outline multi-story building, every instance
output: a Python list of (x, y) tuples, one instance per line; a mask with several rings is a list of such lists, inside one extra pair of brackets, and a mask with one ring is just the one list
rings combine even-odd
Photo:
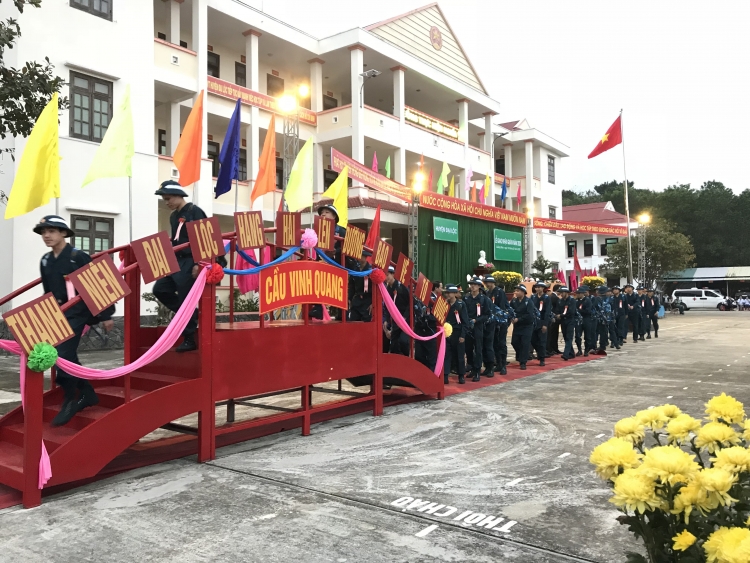
[[(233, 231), (233, 211), (250, 209), (250, 194), (258, 169), (258, 156), (268, 134), (276, 135), (278, 188), (282, 186), (283, 121), (275, 99), (306, 85), (308, 93), (299, 97), (299, 143), (313, 137), (316, 199), (335, 178), (330, 161), (332, 148), (369, 167), (376, 153), (381, 175), (390, 157), (392, 180), (410, 186), (422, 158), (436, 180), (445, 161), (454, 175), (456, 197), (467, 199), (468, 170), (476, 183), (491, 173), (494, 181), (488, 205), (499, 205), (502, 182), (508, 182), (508, 208), (557, 217), (561, 210), (562, 165), (568, 147), (520, 121), (496, 125), (493, 121), (501, 104), (490, 96), (436, 3), (373, 25), (318, 39), (241, 2), (229, 0), (59, 0), (43, 2), (40, 9), (27, 8), (20, 17), (9, 2), (0, 5), (0, 16), (16, 16), (23, 32), (14, 49), (5, 52), (6, 65), (15, 66), (47, 57), (67, 83), (62, 94), (69, 99), (70, 108), (60, 113), (61, 198), (31, 214), (0, 223), (1, 296), (38, 276), (38, 256), (45, 250), (31, 230), (42, 215), (56, 212), (70, 220), (77, 234), (73, 244), (90, 253), (129, 242), (130, 224), (135, 239), (168, 227), (168, 211), (153, 193), (161, 182), (179, 177), (171, 158), (198, 93), (205, 90), (202, 180), (186, 188), (195, 203), (218, 218), (224, 230)], [(133, 209), (129, 213), (128, 178), (99, 180), (81, 189), (82, 180), (126, 87), (130, 85), (135, 135), (132, 185)], [(381, 234), (407, 253), (408, 208), (401, 201), (353, 181), (350, 190), (350, 222), (367, 225), (381, 203)], [(214, 199), (213, 189), (218, 170), (218, 154), (237, 98), (242, 98), (242, 132), (241, 171), (237, 189)], [(565, 260), (563, 236), (539, 231), (533, 239), (533, 256), (543, 253), (556, 263)], [(281, 198), (281, 190), (254, 201), (268, 225), (272, 222)], [(6, 158), (2, 163), (0, 190), (10, 192), (15, 164)], [(22, 153), (27, 140), (8, 138), (0, 146)], [(268, 132), (271, 115), (276, 115), (275, 130)], [(516, 198), (520, 183), (521, 204)]]

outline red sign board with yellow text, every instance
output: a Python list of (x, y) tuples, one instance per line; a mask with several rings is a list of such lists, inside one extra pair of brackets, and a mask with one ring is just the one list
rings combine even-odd
[(314, 219), (314, 229), (318, 237), (317, 248), (318, 248), (324, 251), (328, 251), (333, 250), (335, 241), (334, 237), (335, 233), (335, 224), (334, 220), (322, 217), (317, 215)]
[(362, 256), (365, 239), (365, 234), (364, 230), (349, 225), (347, 228), (346, 234), (344, 238), (342, 251), (344, 255), (359, 260)]
[(241, 250), (247, 250), (265, 247), (266, 241), (264, 235), (262, 215), (261, 211), (251, 211), (249, 212), (235, 212), (234, 217), (237, 247)]
[(411, 280), (411, 274), (414, 264), (412, 260), (407, 257), (402, 253), (400, 253), (394, 273), (395, 277), (400, 283), (405, 284), (407, 280)]
[(415, 297), (421, 301), (426, 305), (430, 304), (431, 298), (431, 293), (432, 285), (430, 281), (420, 272), (418, 276), (416, 288), (415, 293)]
[(109, 255), (104, 256), (80, 268), (68, 276), (73, 285), (87, 306), (92, 315), (97, 315), (124, 297), (130, 294), (130, 289), (121, 276)]
[(467, 200), (460, 199), (429, 192), (423, 192), (420, 196), (420, 206), (427, 209), (489, 221), (521, 227), (527, 226), (528, 220), (525, 214), (504, 209), (472, 202)]
[(277, 231), (276, 236), (276, 245), (280, 247), (288, 248), (300, 246), (301, 242), (301, 214), (296, 212), (287, 212), (277, 211), (276, 227)]
[(370, 168), (354, 160), (333, 148), (331, 150), (331, 169), (337, 172), (341, 172), (345, 166), (349, 167), (348, 175), (352, 180), (356, 180), (378, 191), (395, 197), (402, 200), (407, 203), (411, 203), (412, 193), (408, 187), (398, 183), (374, 171)]
[(142, 275), (144, 283), (147, 284), (177, 272), (181, 269), (180, 268), (167, 233), (162, 231), (158, 233), (132, 242), (132, 247)]
[(436, 318), (438, 323), (442, 326), (444, 324), (448, 314), (450, 306), (441, 294), (437, 299), (434, 305), (433, 310), (433, 314)]
[(603, 224), (595, 224), (554, 219), (540, 218), (534, 218), (534, 229), (546, 229), (585, 233), (600, 234), (622, 237), (628, 236), (628, 230), (626, 226), (614, 226)]
[(393, 252), (393, 246), (380, 239), (378, 239), (374, 247), (372, 261), (374, 267), (379, 268), (384, 271), (387, 271), (388, 266), (390, 266)]
[[(208, 92), (235, 101), (239, 98), (243, 104), (257, 107), (278, 114), (282, 113), (278, 108), (278, 100), (268, 95), (253, 91), (248, 89), (211, 76), (208, 76), (207, 83)], [(315, 125), (317, 124), (317, 113), (302, 107), (299, 107), (299, 120), (304, 123)]]
[(39, 298), (6, 312), (3, 317), (15, 339), (28, 356), (36, 344), (43, 342), (56, 346), (74, 336), (74, 332), (60, 308), (52, 293), (48, 293)]
[(219, 256), (225, 255), (226, 253), (219, 223), (217, 217), (211, 217), (186, 223), (191, 252), (195, 262), (210, 261)]
[(268, 268), (260, 272), (260, 289), (259, 312), (263, 314), (278, 308), (302, 304), (321, 304), (343, 309), (347, 308), (348, 273), (344, 270), (321, 262), (303, 260), (292, 262), (286, 262), (272, 268)]

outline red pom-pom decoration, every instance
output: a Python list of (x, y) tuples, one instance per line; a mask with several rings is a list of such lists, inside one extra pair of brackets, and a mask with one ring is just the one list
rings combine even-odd
[(382, 269), (377, 268), (372, 270), (372, 272), (369, 277), (374, 283), (378, 284), (383, 283), (386, 279), (386, 275)]
[(207, 275), (206, 280), (207, 284), (219, 284), (225, 275), (222, 266), (216, 263), (213, 263), (210, 268)]

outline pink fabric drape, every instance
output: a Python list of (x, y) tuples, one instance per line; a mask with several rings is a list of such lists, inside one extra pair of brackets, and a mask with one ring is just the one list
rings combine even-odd
[(444, 329), (440, 326), (437, 333), (428, 337), (423, 337), (416, 334), (402, 316), (392, 299), (387, 290), (384, 283), (378, 284), (385, 305), (391, 317), (398, 327), (402, 329), (407, 335), (421, 341), (428, 341), (443, 335), (440, 339), (437, 361), (434, 372), (436, 376), (442, 376), (442, 371), (444, 360), (446, 344), (444, 334)]
[[(243, 294), (252, 291), (259, 291), (259, 274), (252, 274), (250, 275), (245, 275), (237, 276), (238, 287)], [(254, 266), (248, 263), (238, 255), (236, 269), (248, 269)], [(268, 264), (271, 260), (271, 249), (267, 245), (263, 250), (263, 264)], [(251, 251), (256, 259), (258, 258), (258, 254), (257, 249)]]

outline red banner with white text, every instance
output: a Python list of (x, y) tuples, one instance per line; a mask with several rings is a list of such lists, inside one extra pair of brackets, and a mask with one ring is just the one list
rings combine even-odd
[(534, 218), (534, 229), (547, 229), (574, 232), (600, 234), (622, 237), (628, 236), (628, 229), (624, 226), (613, 226), (609, 225), (588, 223), (542, 218)]
[(528, 220), (525, 214), (482, 204), (429, 192), (423, 192), (420, 196), (420, 206), (429, 209), (479, 219), (521, 227), (527, 227)]
[(331, 150), (331, 167), (334, 172), (341, 172), (345, 165), (349, 167), (348, 176), (352, 179), (361, 182), (367, 186), (402, 200), (407, 203), (411, 203), (411, 191), (408, 187), (398, 183), (374, 171), (370, 168), (354, 160), (333, 148)]

